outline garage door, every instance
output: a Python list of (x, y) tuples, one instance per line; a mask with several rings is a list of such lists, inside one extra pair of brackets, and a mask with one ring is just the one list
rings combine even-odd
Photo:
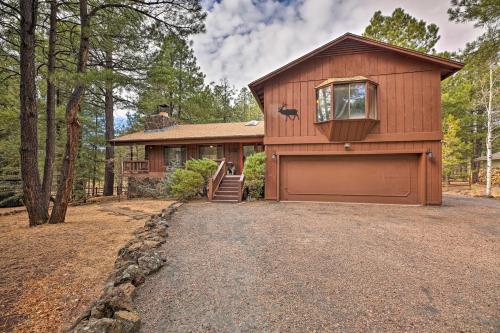
[(313, 201), (335, 201), (356, 202), (418, 204), (418, 154), (412, 154), (394, 155), (355, 155), (285, 156), (280, 156), (280, 177), (279, 182), (280, 200)]

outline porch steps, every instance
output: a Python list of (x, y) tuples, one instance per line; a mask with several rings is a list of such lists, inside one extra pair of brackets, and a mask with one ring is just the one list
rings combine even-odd
[(212, 202), (219, 202), (236, 203), (240, 201), (239, 194), (240, 196), (239, 189), (239, 180), (240, 176), (236, 175), (225, 175), (214, 194)]

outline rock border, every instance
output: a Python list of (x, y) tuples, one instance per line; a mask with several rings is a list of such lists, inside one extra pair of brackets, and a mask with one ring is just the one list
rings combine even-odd
[(113, 271), (109, 275), (106, 285), (101, 295), (89, 307), (65, 332), (70, 333), (132, 333), (140, 331), (141, 320), (134, 306), (133, 301), (136, 287), (144, 283), (146, 277), (160, 269), (166, 263), (165, 254), (158, 248), (166, 242), (168, 235), (167, 228), (173, 214), (183, 203), (175, 202), (160, 213), (152, 215), (145, 225), (134, 231), (134, 237), (123, 246), (118, 252), (118, 256), (115, 262)]

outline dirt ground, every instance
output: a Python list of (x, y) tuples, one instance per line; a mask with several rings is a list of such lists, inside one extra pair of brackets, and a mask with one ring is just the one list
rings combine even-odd
[[(477, 184), (473, 184), (470, 186), (466, 183), (461, 183), (457, 182), (450, 185), (443, 185), (443, 193), (453, 194), (457, 194), (475, 197), (484, 197), (485, 193), (485, 185)], [(496, 186), (492, 186), (492, 196), (497, 199), (500, 199), (500, 187)]]
[(71, 323), (101, 291), (114, 262), (118, 249), (130, 239), (133, 231), (144, 224), (146, 218), (168, 206), (170, 202), (155, 200), (126, 200), (119, 202), (104, 202), (81, 206), (69, 207), (66, 222), (61, 225), (45, 225), (29, 229), (26, 212), (0, 217), (0, 332), (58, 332), (64, 324)]
[(193, 202), (181, 207), (169, 224), (169, 240), (162, 248), (168, 253), (166, 266), (139, 288), (136, 302), (142, 318), (144, 333), (181, 332), (500, 332), (499, 284), (500, 270), (500, 204), (498, 200), (451, 195), (445, 195), (443, 207), (435, 207), (318, 203), (281, 203), (264, 201), (236, 204)]

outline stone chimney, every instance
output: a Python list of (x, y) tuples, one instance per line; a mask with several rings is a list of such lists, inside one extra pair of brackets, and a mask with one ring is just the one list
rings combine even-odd
[(165, 130), (176, 125), (176, 123), (175, 119), (171, 118), (167, 112), (159, 112), (158, 114), (146, 116), (144, 120), (145, 131), (158, 131)]

